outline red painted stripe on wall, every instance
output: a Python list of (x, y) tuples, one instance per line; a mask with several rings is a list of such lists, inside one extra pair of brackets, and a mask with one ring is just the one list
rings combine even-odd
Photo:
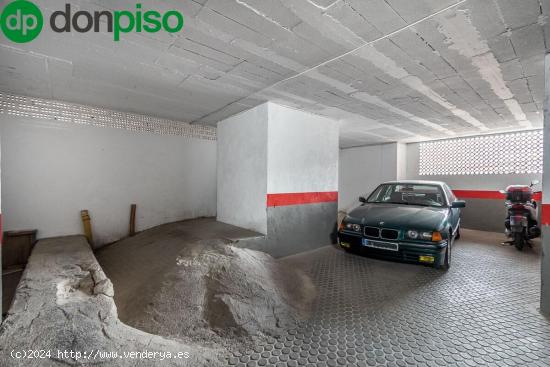
[(505, 196), (498, 191), (491, 191), (471, 190), (453, 190), (453, 193), (460, 199), (495, 199), (504, 200)]
[(294, 193), (287, 193), (267, 194), (267, 207), (273, 207), (306, 204), (329, 202), (336, 202), (338, 199), (338, 191), (332, 191), (330, 192), (316, 192)]
[(541, 211), (541, 224), (545, 226), (549, 226), (550, 224), (550, 204), (542, 204)]
[[(506, 196), (498, 191), (482, 190), (453, 190), (453, 193), (460, 199), (485, 199), (504, 200)], [(542, 192), (535, 192), (532, 198), (536, 201), (542, 201)]]

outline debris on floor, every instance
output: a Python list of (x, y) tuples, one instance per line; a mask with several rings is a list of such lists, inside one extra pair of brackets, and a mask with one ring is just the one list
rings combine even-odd
[[(257, 341), (265, 337), (278, 335), (288, 329), (297, 327), (299, 322), (308, 318), (316, 293), (315, 287), (310, 279), (303, 271), (286, 263), (284, 259), (276, 259), (263, 252), (233, 246), (236, 237), (221, 236), (213, 227), (226, 231), (228, 226), (217, 222), (211, 226), (210, 231), (197, 233), (197, 224), (186, 227), (186, 222), (158, 227), (114, 244), (99, 252), (98, 258), (115, 287), (115, 301), (119, 310), (119, 318), (127, 324), (149, 333), (207, 345), (230, 348)], [(127, 288), (134, 288), (132, 293)]]
[[(157, 366), (160, 358), (164, 358), (162, 366), (222, 366), (224, 351), (218, 348), (206, 348), (202, 346), (149, 334), (123, 324), (118, 318), (113, 296), (113, 286), (97, 262), (84, 236), (69, 236), (42, 240), (37, 243), (18, 287), (14, 302), (0, 329), (0, 366), (29, 367), (83, 365), (137, 366)], [(24, 351), (36, 351), (27, 358), (20, 357)], [(173, 358), (167, 358), (168, 352)]]
[(182, 251), (175, 261), (178, 265), (165, 274), (163, 283), (141, 314), (132, 320), (125, 320), (130, 324), (146, 332), (173, 337), (187, 337), (197, 341), (207, 342), (222, 337), (230, 340), (259, 337), (266, 335), (277, 335), (281, 330), (296, 327), (299, 321), (304, 320), (307, 316), (314, 297), (314, 287), (307, 275), (288, 267), (262, 252), (234, 247), (225, 241), (217, 240), (208, 240), (195, 243)]

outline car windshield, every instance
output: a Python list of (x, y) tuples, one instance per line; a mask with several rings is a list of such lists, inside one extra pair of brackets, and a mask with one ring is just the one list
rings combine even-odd
[(391, 184), (382, 184), (371, 194), (367, 200), (368, 203), (386, 203), (408, 205), (428, 206), (437, 207), (442, 207), (446, 205), (446, 201), (442, 189), (438, 185), (419, 184), (397, 183)]

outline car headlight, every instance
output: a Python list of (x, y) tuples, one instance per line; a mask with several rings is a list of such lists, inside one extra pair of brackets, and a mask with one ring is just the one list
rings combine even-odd
[(345, 225), (345, 229), (348, 230), (356, 232), (361, 232), (361, 226), (359, 224), (351, 223), (346, 223)]
[(419, 235), (418, 231), (412, 230), (408, 230), (407, 233), (407, 237), (411, 239), (417, 239)]
[(429, 232), (426, 231), (422, 232), (420, 234), (421, 239), (426, 240), (432, 240), (433, 232)]
[(436, 241), (436, 242), (441, 240), (441, 235), (439, 232), (423, 231), (412, 230), (408, 230), (406, 233), (407, 237), (414, 240), (418, 239), (426, 241)]

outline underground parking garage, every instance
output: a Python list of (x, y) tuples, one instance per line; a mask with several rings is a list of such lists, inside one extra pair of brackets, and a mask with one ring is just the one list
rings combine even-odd
[(2, 266), (2, 323), (0, 327), (0, 366), (550, 366), (550, 149), (547, 143), (550, 118), (545, 108), (550, 92), (550, 59), (547, 55), (550, 32), (550, 0), (294, 0), (72, 1), (14, 0), (0, 3), (0, 234)]

